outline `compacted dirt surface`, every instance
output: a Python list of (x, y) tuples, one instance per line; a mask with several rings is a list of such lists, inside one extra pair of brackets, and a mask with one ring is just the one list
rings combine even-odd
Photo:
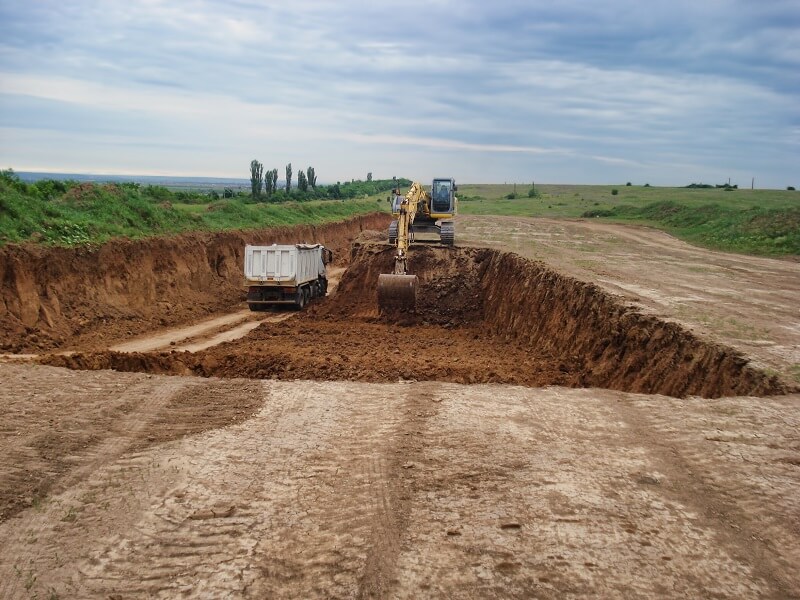
[[(137, 292), (136, 284), (107, 272), (97, 293), (77, 286), (92, 323), (81, 323), (64, 300), (66, 270), (47, 282), (33, 276), (23, 285), (24, 248), (7, 252), (5, 266), (3, 348), (17, 353), (0, 364), (0, 598), (327, 598), (800, 597), (800, 396), (797, 392), (800, 262), (709, 253), (650, 230), (583, 223), (494, 218), (460, 220), (458, 248), (415, 247), (410, 258), (421, 283), (417, 311), (381, 316), (374, 285), (378, 274), (390, 270), (392, 251), (368, 233), (339, 257), (348, 267), (335, 294), (303, 311), (247, 314), (232, 265), (218, 268), (220, 256), (236, 257), (241, 238), (221, 240), (186, 275), (138, 275), (147, 289), (166, 290), (171, 300), (200, 297), (205, 285), (220, 287), (213, 309), (165, 311), (120, 298)], [(737, 336), (732, 335), (724, 305), (700, 309), (724, 278)], [(346, 245), (366, 226), (364, 222), (325, 230), (329, 245)], [(38, 302), (38, 314), (23, 310), (14, 286)], [(124, 328), (112, 318), (116, 310), (127, 315)]]

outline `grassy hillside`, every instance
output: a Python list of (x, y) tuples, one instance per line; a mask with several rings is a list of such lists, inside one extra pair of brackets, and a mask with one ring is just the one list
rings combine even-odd
[[(172, 191), (160, 186), (141, 186), (135, 183), (101, 184), (44, 180), (29, 184), (20, 181), (11, 171), (0, 172), (0, 243), (31, 241), (56, 245), (69, 245), (98, 242), (121, 236), (133, 238), (190, 231), (257, 228), (304, 223), (322, 223), (389, 208), (385, 200), (392, 181), (348, 182), (306, 193), (292, 192), (291, 198), (282, 190), (269, 202), (253, 202), (248, 194), (235, 194), (229, 198), (220, 198), (216, 193)], [(655, 226), (698, 245), (724, 250), (767, 255), (800, 255), (800, 191), (741, 190), (615, 186), (539, 185), (532, 196), (528, 185), (467, 185), (459, 186), (460, 213), (563, 218), (591, 218)], [(311, 199), (314, 195), (340, 199)]]
[(460, 213), (477, 215), (484, 214), (563, 218), (592, 218), (654, 226), (695, 244), (722, 250), (765, 255), (800, 255), (800, 191), (678, 188), (663, 188), (636, 186), (602, 186), (536, 185), (536, 196), (529, 197), (529, 186), (516, 185), (516, 198), (513, 185), (459, 185)]
[(9, 172), (1, 172), (0, 177), (0, 243), (31, 241), (55, 245), (70, 245), (99, 242), (115, 237), (135, 238), (200, 230), (246, 229), (309, 223), (315, 224), (340, 220), (356, 215), (387, 209), (384, 192), (361, 199), (288, 201), (279, 203), (251, 202), (249, 196), (236, 196), (224, 199), (201, 193), (174, 192), (158, 186), (143, 187), (133, 183), (105, 184), (66, 182), (46, 180), (27, 185)]

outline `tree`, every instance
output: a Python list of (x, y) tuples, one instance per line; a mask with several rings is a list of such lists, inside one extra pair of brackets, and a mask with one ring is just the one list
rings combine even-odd
[(305, 171), (299, 170), (297, 177), (297, 186), (300, 191), (305, 192), (308, 190), (308, 181)]
[(286, 178), (286, 189), (287, 195), (291, 191), (292, 172), (293, 174), (291, 163), (288, 163), (285, 168)]
[(373, 179), (372, 172), (369, 172), (367, 175), (367, 182), (371, 182)]
[(263, 181), (262, 182), (263, 164), (256, 159), (252, 160), (250, 165), (251, 177), (251, 191), (253, 199), (261, 196)]
[(316, 190), (316, 176), (314, 167), (309, 166), (307, 170), (307, 177), (308, 183), (312, 189)]
[(271, 195), (276, 192), (277, 188), (278, 169), (272, 169), (271, 171), (267, 171), (265, 178), (265, 182), (267, 182), (268, 190), (268, 195)]
[(265, 192), (269, 198), (276, 190), (275, 183), (273, 177), (277, 172), (276, 168), (268, 171), (264, 174)]

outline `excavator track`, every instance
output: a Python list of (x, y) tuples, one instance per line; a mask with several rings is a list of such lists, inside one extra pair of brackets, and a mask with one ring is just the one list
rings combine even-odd
[(454, 246), (455, 240), (455, 228), (453, 222), (442, 222), (440, 230), (441, 242), (443, 245)]

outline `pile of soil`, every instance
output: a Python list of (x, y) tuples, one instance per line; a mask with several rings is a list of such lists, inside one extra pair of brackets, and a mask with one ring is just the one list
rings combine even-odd
[(641, 313), (593, 285), (559, 274), (545, 265), (491, 249), (414, 246), (409, 261), (421, 282), (417, 310), (400, 316), (379, 315), (377, 301), (377, 276), (392, 269), (393, 249), (387, 245), (363, 239), (353, 247), (350, 266), (343, 276), (337, 294), (294, 318), (281, 323), (264, 323), (246, 337), (196, 354), (185, 353), (125, 354), (106, 352), (47, 357), (47, 364), (81, 368), (229, 377), (332, 380), (395, 381), (399, 379), (436, 380), (463, 383), (499, 383), (532, 386), (554, 385), (602, 387), (624, 391), (684, 396), (770, 395), (791, 391), (781, 380), (749, 366), (745, 357), (733, 350), (700, 339), (677, 325)]
[(336, 264), (346, 265), (352, 241), (364, 230), (388, 227), (389, 215), (376, 213), (333, 224), (214, 233), (194, 233), (165, 238), (150, 238), (136, 241), (115, 240), (98, 247), (54, 248), (32, 244), (0, 246), (0, 352), (17, 353), (74, 348), (101, 348), (125, 338), (161, 327), (184, 323), (227, 309), (245, 299), (242, 270), (245, 244), (299, 243), (322, 243), (333, 250)]

